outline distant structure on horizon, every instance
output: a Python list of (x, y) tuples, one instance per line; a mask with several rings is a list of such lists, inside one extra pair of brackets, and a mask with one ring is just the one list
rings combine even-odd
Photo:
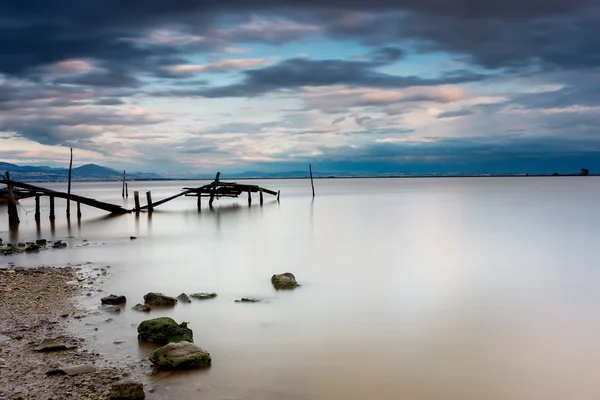
[(580, 175), (583, 176), (588, 176), (589, 174), (589, 170), (584, 168), (581, 168), (581, 170)]

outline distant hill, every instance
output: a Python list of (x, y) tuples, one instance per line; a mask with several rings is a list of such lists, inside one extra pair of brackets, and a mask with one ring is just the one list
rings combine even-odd
[[(4, 162), (0, 162), (0, 172), (9, 171), (12, 179), (24, 181), (51, 182), (56, 182), (68, 180), (68, 168), (54, 168), (46, 166), (22, 166)], [(73, 168), (72, 173), (72, 179), (75, 181), (96, 181), (101, 180), (110, 181), (122, 179), (122, 172), (117, 171), (109, 168), (94, 164), (87, 164), (79, 167)], [(132, 180), (153, 179), (163, 179), (160, 175), (149, 173), (128, 173), (127, 177)]]

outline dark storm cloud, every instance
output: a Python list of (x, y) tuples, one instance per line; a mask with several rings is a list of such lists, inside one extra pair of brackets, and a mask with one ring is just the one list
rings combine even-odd
[[(497, 1), (463, 0), (327, 0), (312, 2), (301, 0), (219, 1), (197, 0), (148, 0), (143, 2), (121, 1), (22, 0), (0, 2), (0, 72), (23, 76), (36, 67), (74, 58), (103, 60), (110, 68), (127, 64), (129, 74), (141, 71), (158, 71), (156, 66), (183, 54), (191, 48), (173, 43), (141, 43), (137, 41), (153, 29), (177, 26), (184, 31), (206, 35), (208, 39), (215, 38), (218, 24), (225, 17), (240, 24), (258, 13), (322, 27), (327, 34), (344, 39), (353, 37), (383, 44), (396, 43), (400, 38), (421, 40), (431, 50), (441, 50), (461, 54), (486, 67), (517, 66), (538, 62), (569, 67), (598, 64), (599, 30), (597, 0), (511, 0)], [(243, 42), (258, 41), (269, 42), (270, 38), (284, 36), (269, 34), (269, 26), (228, 33), (221, 40)], [(197, 50), (214, 48), (218, 43), (209, 41), (190, 45)], [(298, 27), (287, 40), (315, 33)], [(87, 83), (104, 85), (112, 81), (91, 76)], [(353, 18), (352, 11), (361, 14)]]
[(371, 61), (327, 60), (315, 60), (303, 58), (287, 59), (272, 66), (243, 71), (244, 79), (239, 83), (218, 87), (183, 90), (174, 89), (155, 93), (160, 96), (195, 96), (211, 98), (230, 97), (255, 97), (266, 93), (283, 90), (297, 89), (306, 86), (319, 86), (342, 85), (383, 88), (405, 88), (415, 86), (434, 86), (482, 81), (489, 76), (466, 71), (461, 71), (444, 74), (438, 78), (421, 78), (417, 76), (401, 76), (378, 72), (376, 68), (384, 65), (391, 60), (387, 58), (384, 64), (381, 60)]

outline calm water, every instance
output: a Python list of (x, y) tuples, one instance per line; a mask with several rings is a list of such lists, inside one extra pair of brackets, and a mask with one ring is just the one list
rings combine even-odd
[[(33, 201), (22, 201), (20, 232), (8, 233), (6, 209), (0, 207), (0, 236), (6, 241), (26, 241), (37, 237), (66, 239), (69, 249), (0, 258), (0, 264), (13, 261), (19, 265), (61, 264), (86, 262), (113, 267), (102, 285), (106, 292), (127, 295), (131, 307), (149, 290), (177, 296), (181, 292), (217, 291), (220, 295), (214, 300), (179, 305), (170, 311), (153, 311), (150, 317), (171, 316), (178, 321), (189, 321), (197, 344), (211, 352), (214, 365), (208, 370), (176, 374), (160, 374), (151, 378), (158, 389), (151, 399), (546, 399), (598, 399), (600, 395), (597, 367), (600, 363), (600, 178), (510, 178), (317, 180), (317, 196), (313, 202), (307, 180), (272, 180), (256, 183), (282, 192), (280, 205), (269, 196), (261, 209), (256, 198), (249, 209), (245, 198), (220, 200), (216, 209), (197, 212), (194, 198), (180, 198), (148, 214), (109, 217), (83, 206), (83, 221), (67, 225), (63, 209), (58, 210), (55, 228), (50, 227), (46, 205), (39, 232), (33, 220)], [(143, 358), (150, 349), (137, 346), (136, 325), (147, 316), (128, 310), (105, 324), (106, 315), (88, 317), (87, 323), (97, 324), (99, 332), (81, 323), (93, 346), (113, 359)], [(132, 190), (151, 190), (155, 201), (196, 183), (186, 182), (131, 182), (127, 207), (133, 207)], [(76, 183), (73, 192), (121, 204), (119, 183)], [(293, 271), (303, 287), (291, 292), (275, 292), (269, 283), (272, 273)], [(265, 299), (262, 303), (240, 304), (233, 301), (245, 295)], [(88, 300), (90, 305), (99, 303), (100, 293)], [(115, 340), (126, 340), (122, 345), (111, 344)], [(86, 238), (90, 245), (79, 247)]]

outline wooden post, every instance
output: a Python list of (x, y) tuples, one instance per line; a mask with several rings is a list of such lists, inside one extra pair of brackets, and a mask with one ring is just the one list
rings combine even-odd
[(278, 189), (277, 196), (277, 201), (279, 204), (280, 198), (280, 192)]
[(262, 188), (259, 188), (259, 196), (260, 206), (264, 205), (263, 204), (263, 192)]
[(81, 219), (82, 215), (81, 211), (80, 202), (77, 202), (77, 218), (80, 219)]
[(312, 166), (313, 165), (309, 164), (310, 177), (311, 181), (312, 191), (312, 196), (315, 197), (315, 192), (313, 180), (312, 167)]
[(201, 211), (201, 191), (198, 191), (197, 194), (197, 205), (198, 211)]
[(220, 176), (220, 172), (217, 172), (215, 179), (212, 185), (213, 185), (210, 196), (209, 205), (210, 208), (212, 208), (212, 205), (216, 194), (217, 188), (219, 181)]
[(35, 197), (35, 221), (39, 221), (41, 220), (40, 207), (40, 197), (41, 196), (37, 195)]
[(125, 197), (128, 198), (128, 184), (126, 181), (125, 186)]
[(153, 207), (151, 195), (151, 191), (147, 191), (146, 194), (147, 201), (148, 207), (148, 211), (151, 212), (153, 211)]
[(248, 191), (248, 205), (251, 206), (252, 200), (251, 194), (251, 190), (249, 188)]
[(125, 198), (126, 184), (126, 172), (124, 169), (123, 173), (122, 188), (122, 197)]
[[(13, 188), (9, 182), (8, 187), (9, 202), (8, 203), (8, 209), (9, 225), (18, 224), (20, 223), (20, 219), (19, 219), (16, 199), (14, 195)], [(6, 173), (6, 179), (10, 181), (10, 175), (8, 171)]]
[(139, 192), (138, 191), (134, 191), (134, 197), (135, 207), (135, 211), (138, 212), (140, 211)]
[[(70, 160), (68, 176), (68, 192), (67, 192), (70, 196), (71, 192), (71, 187), (72, 171), (73, 151), (71, 147), (70, 150)], [(70, 201), (71, 200), (67, 199), (67, 204), (66, 213), (67, 217), (70, 217)]]
[(52, 221), (56, 220), (55, 219), (55, 207), (54, 196), (51, 195), (49, 198), (50, 200), (50, 212), (49, 219)]

